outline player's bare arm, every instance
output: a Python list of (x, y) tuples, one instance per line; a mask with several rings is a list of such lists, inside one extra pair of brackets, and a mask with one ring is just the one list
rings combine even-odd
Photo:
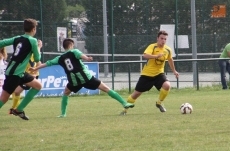
[(43, 45), (41, 40), (38, 40), (38, 47), (40, 52), (40, 48), (41, 49)]
[(175, 68), (173, 59), (172, 58), (168, 60), (168, 63), (172, 71), (176, 77), (177, 79), (179, 77), (179, 73), (177, 72)]
[(43, 64), (41, 64), (37, 66), (34, 68), (33, 69), (32, 67), (28, 69), (32, 72), (36, 72), (38, 70), (47, 66), (44, 62)]
[(92, 61), (93, 59), (93, 57), (89, 57), (84, 54), (82, 54), (81, 57), (83, 60), (88, 61)]

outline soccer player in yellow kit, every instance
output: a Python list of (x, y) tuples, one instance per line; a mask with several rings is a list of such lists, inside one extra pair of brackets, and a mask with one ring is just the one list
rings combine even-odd
[[(17, 108), (20, 103), (20, 96), (21, 98), (20, 94), (24, 91), (22, 90), (28, 90), (32, 87), (30, 87), (22, 84), (18, 86), (12, 94), (12, 98), (13, 102), (12, 107), (11, 109), (10, 107), (9, 114), (13, 114), (12, 111), (12, 110)], [(33, 76), (37, 79), (38, 79), (39, 73), (38, 71), (34, 72), (30, 71), (29, 69), (32, 67), (36, 67), (36, 62), (34, 62), (33, 54), (30, 59), (28, 65), (27, 63), (26, 71), (25, 69), (26, 74), (29, 74)]]
[[(174, 61), (173, 61), (171, 48), (166, 45), (165, 46), (168, 35), (168, 33), (164, 31), (159, 31), (158, 35), (157, 36), (157, 43), (150, 44), (146, 49), (144, 52), (143, 57), (148, 60), (144, 66), (139, 79), (136, 85), (134, 92), (128, 97), (127, 102), (131, 103), (135, 103), (136, 99), (144, 92), (149, 91), (154, 85), (158, 91), (160, 91), (158, 100), (156, 103), (156, 107), (162, 112), (166, 112), (166, 109), (164, 108), (162, 103), (168, 94), (170, 90), (170, 83), (164, 73), (164, 69), (166, 60), (168, 60), (169, 65), (172, 71), (176, 77), (177, 78), (179, 77), (179, 73), (176, 70), (174, 65)], [(127, 113), (127, 109), (123, 109), (125, 110), (121, 112), (121, 115), (125, 115)]]

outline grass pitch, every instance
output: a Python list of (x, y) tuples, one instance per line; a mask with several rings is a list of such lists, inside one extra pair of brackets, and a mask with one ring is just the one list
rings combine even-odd
[[(230, 150), (230, 127), (229, 129), (230, 118), (229, 114), (230, 110), (229, 90), (206, 88), (199, 91), (192, 89), (182, 89), (180, 90), (172, 89), (165, 101), (166, 113), (162, 113), (155, 107), (155, 103), (158, 97), (158, 92), (155, 90), (145, 93), (138, 99), (134, 108), (129, 110), (127, 116), (118, 116), (122, 110), (122, 106), (117, 102), (108, 96), (104, 94), (96, 96), (80, 96), (70, 97), (68, 107), (67, 118), (57, 118), (60, 112), (60, 98), (39, 98), (35, 99), (29, 104), (25, 110), (26, 114), (31, 118), (28, 122), (12, 115), (7, 115), (8, 110), (11, 106), (12, 102), (10, 99), (0, 110), (0, 150), (3, 151), (153, 151), (157, 150), (166, 151), (225, 151)], [(186, 115), (181, 114), (179, 108), (181, 104), (186, 102), (192, 104), (194, 110), (192, 114)], [(129, 95), (125, 92), (120, 92), (125, 99)]]

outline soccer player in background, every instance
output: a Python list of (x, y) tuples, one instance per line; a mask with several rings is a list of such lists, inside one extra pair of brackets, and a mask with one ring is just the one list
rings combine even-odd
[[(21, 98), (20, 94), (25, 90), (28, 90), (32, 87), (27, 86), (24, 84), (20, 84), (15, 90), (12, 94), (12, 99), (13, 101), (12, 108), (9, 109), (9, 114), (13, 114), (13, 110), (17, 108), (20, 103), (20, 98)], [(34, 62), (33, 54), (30, 59), (28, 64), (27, 65), (25, 72), (31, 75), (37, 79), (38, 79), (39, 73), (38, 71), (34, 72), (32, 72), (29, 70), (31, 67), (35, 67), (36, 66), (36, 62)]]
[(10, 96), (19, 85), (24, 84), (30, 87), (32, 87), (31, 88), (26, 95), (22, 101), (16, 109), (11, 111), (13, 114), (25, 120), (29, 120), (29, 119), (25, 114), (24, 109), (30, 102), (36, 94), (40, 91), (41, 87), (41, 83), (31, 75), (25, 72), (26, 67), (33, 53), (35, 63), (36, 62), (40, 64), (40, 60), (41, 56), (40, 53), (40, 49), (42, 46), (42, 42), (33, 37), (36, 33), (37, 23), (37, 21), (29, 18), (24, 20), (24, 30), (25, 34), (23, 35), (17, 36), (0, 41), (0, 48), (6, 46), (13, 45), (14, 51), (8, 64), (5, 73), (5, 78), (3, 86), (3, 90), (0, 97), (0, 108), (7, 102)]
[(128, 103), (116, 92), (112, 90), (106, 85), (101, 81), (93, 76), (85, 66), (81, 59), (92, 62), (93, 58), (87, 56), (77, 49), (74, 49), (74, 41), (71, 39), (65, 39), (63, 42), (63, 47), (65, 51), (62, 55), (58, 56), (51, 60), (48, 60), (47, 62), (40, 65), (35, 68), (31, 68), (32, 71), (35, 71), (39, 69), (43, 68), (47, 66), (58, 65), (62, 66), (67, 76), (68, 82), (65, 88), (61, 103), (61, 115), (58, 117), (66, 117), (66, 112), (69, 96), (71, 92), (77, 93), (82, 87), (93, 90), (98, 89), (99, 89), (107, 93), (108, 95), (116, 100), (121, 103), (124, 108), (130, 108), (134, 107), (134, 104)]
[[(169, 65), (171, 69), (176, 77), (177, 78), (179, 77), (179, 73), (176, 70), (174, 65), (174, 61), (173, 61), (171, 48), (166, 45), (166, 41), (168, 36), (168, 33), (164, 31), (159, 31), (158, 35), (157, 36), (157, 43), (150, 44), (146, 49), (144, 52), (143, 57), (148, 60), (144, 66), (139, 79), (136, 85), (134, 92), (128, 97), (127, 102), (131, 103), (135, 103), (136, 99), (144, 92), (149, 91), (154, 85), (158, 91), (160, 91), (158, 100), (156, 103), (156, 107), (162, 112), (166, 112), (166, 109), (164, 108), (162, 103), (167, 96), (170, 90), (170, 83), (164, 73), (164, 69), (166, 60), (168, 60)], [(125, 110), (121, 112), (121, 115), (125, 115), (127, 113), (127, 109), (123, 109)]]
[(6, 61), (8, 56), (6, 50), (6, 48), (4, 47), (2, 48), (0, 48), (0, 65), (7, 65), (7, 62)]

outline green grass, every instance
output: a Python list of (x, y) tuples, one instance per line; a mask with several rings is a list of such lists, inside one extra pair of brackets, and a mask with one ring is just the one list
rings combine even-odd
[[(104, 94), (96, 96), (82, 96), (70, 97), (68, 108), (68, 114), (66, 118), (55, 118), (60, 112), (60, 98), (39, 98), (32, 101), (25, 110), (30, 117), (30, 121), (24, 121), (18, 117), (7, 115), (8, 110), (12, 102), (10, 99), (0, 111), (0, 150), (3, 151), (174, 151), (226, 151), (230, 150), (230, 131), (229, 127), (230, 119), (229, 113), (230, 109), (229, 90), (224, 91), (219, 88), (208, 88), (198, 91), (189, 88), (180, 90), (172, 89), (164, 104), (167, 110), (167, 113), (161, 113), (155, 106), (155, 102), (158, 97), (158, 91), (152, 91), (145, 93), (137, 100), (135, 108), (129, 110), (127, 116), (118, 116), (123, 107), (110, 97)], [(179, 110), (180, 104), (187, 102), (193, 105), (194, 113), (187, 115), (182, 115)], [(129, 95), (122, 90), (121, 95), (125, 98)]]

